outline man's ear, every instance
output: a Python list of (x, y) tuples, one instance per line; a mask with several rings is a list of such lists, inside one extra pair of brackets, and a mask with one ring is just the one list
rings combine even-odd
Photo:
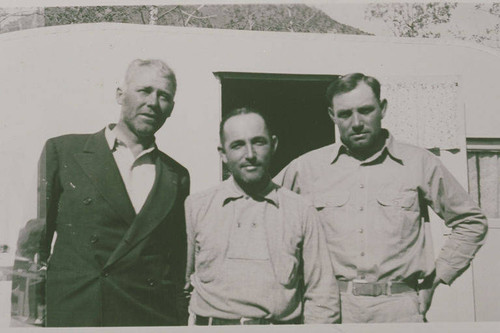
[(329, 106), (328, 109), (328, 114), (331, 120), (335, 123), (334, 111), (332, 106)]
[(119, 86), (116, 90), (116, 92), (115, 96), (116, 100), (119, 105), (122, 105), (123, 99), (123, 89), (120, 87)]
[(385, 116), (388, 103), (386, 99), (383, 99), (380, 104), (381, 109), (381, 113), (383, 119)]
[(276, 151), (278, 146), (278, 137), (276, 135), (272, 135), (271, 140), (271, 144), (273, 152), (273, 155)]
[(227, 159), (224, 148), (222, 146), (218, 146), (217, 149), (221, 158), (221, 159), (225, 164), (227, 163)]

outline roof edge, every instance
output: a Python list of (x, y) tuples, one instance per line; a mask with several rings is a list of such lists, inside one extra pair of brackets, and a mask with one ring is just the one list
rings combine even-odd
[(132, 31), (157, 31), (188, 34), (207, 34), (223, 36), (254, 36), (258, 34), (269, 37), (276, 37), (300, 40), (307, 39), (321, 39), (337, 41), (352, 42), (386, 43), (405, 44), (437, 46), (446, 46), (466, 48), (487, 53), (500, 58), (500, 50), (498, 50), (469, 41), (434, 38), (408, 37), (376, 36), (325, 33), (285, 32), (220, 29), (158, 25), (150, 25), (123, 23), (84, 23), (78, 24), (48, 26), (16, 31), (0, 34), (0, 41), (25, 38), (39, 35), (65, 33), (76, 31), (96, 31), (109, 30)]

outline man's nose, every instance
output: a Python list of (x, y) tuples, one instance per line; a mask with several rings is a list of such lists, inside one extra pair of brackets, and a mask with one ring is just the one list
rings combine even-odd
[(156, 94), (154, 93), (152, 93), (148, 95), (147, 100), (147, 105), (151, 107), (156, 108), (158, 104), (158, 98)]
[(252, 144), (250, 143), (249, 142), (246, 146), (246, 159), (250, 160), (255, 158), (255, 152)]
[(352, 122), (352, 126), (354, 130), (361, 130), (363, 127), (363, 123), (361, 119), (360, 118), (359, 114), (355, 113), (353, 115)]

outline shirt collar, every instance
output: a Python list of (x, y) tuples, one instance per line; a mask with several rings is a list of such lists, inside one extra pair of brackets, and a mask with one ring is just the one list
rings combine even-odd
[(110, 150), (113, 151), (115, 150), (117, 143), (116, 131), (115, 128), (116, 124), (109, 124), (105, 129), (105, 137)]
[[(124, 135), (116, 126), (116, 124), (109, 124), (105, 129), (105, 137), (110, 150), (113, 152), (116, 151), (117, 147), (120, 146), (127, 147), (123, 140), (119, 139)], [(141, 156), (153, 151), (157, 148), (155, 141), (153, 141), (150, 146), (144, 149), (137, 157), (138, 158)]]
[[(397, 148), (397, 144), (394, 138), (387, 129), (382, 129), (382, 133), (386, 138), (384, 145), (379, 151), (369, 158), (361, 162), (364, 164), (372, 162), (379, 158), (386, 150), (390, 157), (399, 163), (403, 164), (401, 157)], [(334, 146), (332, 154), (333, 158), (331, 164), (335, 163), (338, 159), (341, 154), (345, 154), (350, 155), (349, 148), (342, 143)]]
[(333, 145), (333, 150), (332, 154), (333, 160), (332, 158), (331, 164), (335, 163), (338, 159), (340, 155), (344, 153), (347, 154), (348, 154), (348, 148), (343, 144)]
[(279, 186), (271, 181), (262, 192), (256, 195), (249, 195), (244, 192), (236, 183), (232, 176), (224, 182), (223, 191), (223, 201), (222, 206), (224, 206), (231, 201), (234, 201), (245, 197), (246, 196), (251, 198), (256, 201), (265, 201), (270, 203), (274, 205), (279, 209), (279, 203), (277, 191), (279, 188)]
[(403, 164), (402, 155), (398, 149), (398, 146), (396, 141), (392, 135), (386, 130), (384, 129), (386, 133), (387, 137), (383, 150), (385, 149), (388, 153), (391, 158), (401, 164)]

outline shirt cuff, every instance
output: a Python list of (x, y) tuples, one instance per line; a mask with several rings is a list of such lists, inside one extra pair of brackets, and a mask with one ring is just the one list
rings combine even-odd
[(438, 259), (436, 262), (436, 278), (437, 278), (444, 282), (444, 284), (449, 285), (457, 278), (457, 270), (449, 265), (447, 262), (442, 259)]

